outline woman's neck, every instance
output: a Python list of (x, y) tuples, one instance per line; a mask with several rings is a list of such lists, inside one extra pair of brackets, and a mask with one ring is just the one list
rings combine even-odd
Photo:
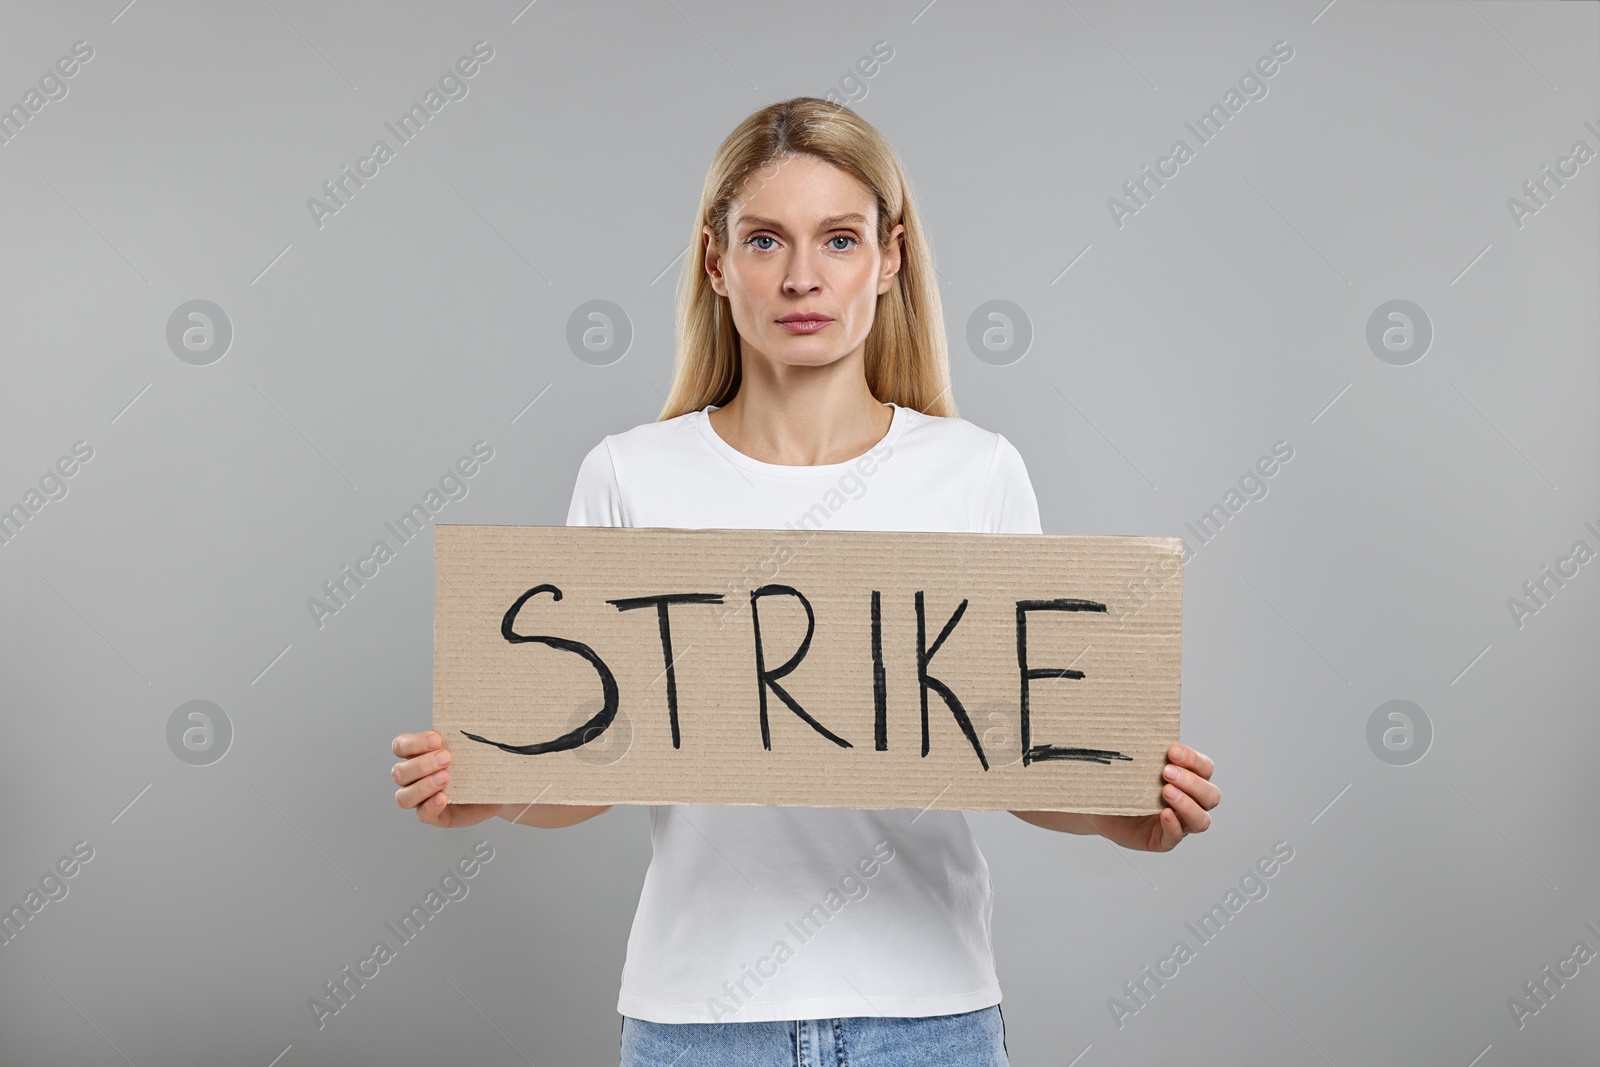
[(894, 409), (874, 398), (862, 380), (847, 388), (786, 389), (780, 391), (745, 380), (734, 398), (708, 415), (714, 430), (728, 445), (758, 461), (787, 466), (828, 464), (847, 461), (868, 451), (888, 433)]

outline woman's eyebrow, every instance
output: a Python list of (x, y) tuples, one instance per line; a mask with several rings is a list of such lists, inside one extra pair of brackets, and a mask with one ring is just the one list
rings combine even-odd
[[(865, 217), (857, 212), (826, 217), (818, 223), (818, 230), (830, 229), (846, 223), (852, 223), (863, 226), (867, 223)], [(738, 225), (747, 225), (760, 226), (780, 230), (784, 229), (784, 225), (776, 220), (763, 217), (746, 215), (739, 218)]]

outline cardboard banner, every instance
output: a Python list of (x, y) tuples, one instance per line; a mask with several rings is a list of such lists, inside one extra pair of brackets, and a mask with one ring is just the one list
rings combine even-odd
[(1165, 750), (1179, 738), (1182, 542), (1179, 538), (856, 531), (436, 525), (434, 728), (453, 755), (448, 795), (456, 802), (599, 804), (760, 804), (870, 808), (1054, 810), (1138, 815), (1159, 811)]

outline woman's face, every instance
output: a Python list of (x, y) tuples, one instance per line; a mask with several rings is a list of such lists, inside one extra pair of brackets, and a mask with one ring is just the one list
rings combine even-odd
[[(822, 366), (861, 352), (874, 318), (877, 296), (889, 290), (900, 265), (899, 239), (905, 226), (895, 225), (886, 250), (876, 247), (876, 204), (870, 192), (851, 175), (815, 157), (800, 155), (774, 162), (754, 173), (729, 211), (729, 247), (719, 254), (708, 241), (705, 264), (715, 291), (729, 298), (734, 322), (746, 356), (788, 366)], [(782, 319), (809, 313), (831, 320), (819, 326), (786, 326)]]

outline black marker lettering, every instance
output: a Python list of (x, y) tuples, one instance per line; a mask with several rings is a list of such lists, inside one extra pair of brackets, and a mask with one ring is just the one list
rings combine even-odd
[[(807, 652), (814, 632), (814, 612), (806, 597), (793, 587), (779, 584), (767, 584), (750, 593), (760, 712), (760, 722), (764, 748), (771, 751), (767, 698), (768, 686), (797, 715), (838, 746), (847, 748), (854, 746), (825, 728), (803, 709), (776, 681), (794, 670)], [(806, 612), (808, 623), (807, 633), (796, 652), (781, 666), (770, 671), (766, 670), (759, 623), (758, 601), (761, 597), (776, 594), (791, 595), (798, 599)]]
[(706, 603), (719, 604), (723, 602), (723, 595), (706, 593), (682, 593), (608, 600), (621, 612), (655, 605), (657, 609), (659, 633), (664, 657), (667, 682), (667, 697), (673, 745), (674, 749), (681, 749), (674, 661), (670, 636), (669, 605), (673, 603)]
[(536, 642), (580, 655), (594, 667), (599, 675), (603, 691), (603, 707), (592, 719), (557, 739), (524, 745), (512, 745), (498, 742), (464, 731), (466, 737), (516, 754), (535, 755), (574, 749), (602, 734), (613, 723), (619, 704), (618, 686), (612, 673), (600, 657), (586, 644), (557, 637), (521, 635), (514, 632), (513, 624), (522, 606), (532, 597), (548, 591), (557, 602), (563, 597), (561, 591), (553, 585), (544, 584), (535, 587), (522, 594), (507, 611), (502, 619), (501, 632), (506, 642), (514, 643)]
[(931, 648), (926, 648), (926, 639), (923, 590), (916, 590), (915, 597), (917, 624), (918, 652), (917, 663), (921, 704), (922, 756), (926, 757), (930, 750), (928, 707), (928, 688), (934, 688), (947, 704), (967, 739), (976, 752), (985, 771), (990, 768), (974, 729), (959, 699), (947, 685), (927, 673), (927, 665), (964, 613), (968, 601), (964, 598), (944, 626)]
[(1108, 611), (1105, 604), (1082, 599), (1063, 598), (1048, 600), (1019, 600), (1016, 605), (1018, 666), (1021, 674), (1020, 727), (1023, 764), (1052, 760), (1077, 760), (1107, 764), (1113, 759), (1132, 760), (1130, 756), (1111, 750), (1066, 747), (1048, 744), (1030, 746), (1029, 682), (1035, 678), (1061, 678), (1080, 679), (1084, 677), (1083, 672), (1065, 668), (1029, 668), (1027, 664), (1026, 629), (1026, 613), (1031, 610), (1076, 611)]
[(875, 721), (875, 750), (887, 751), (886, 712), (886, 684), (881, 645), (881, 591), (874, 589), (871, 595), (871, 635), (873, 666)]

